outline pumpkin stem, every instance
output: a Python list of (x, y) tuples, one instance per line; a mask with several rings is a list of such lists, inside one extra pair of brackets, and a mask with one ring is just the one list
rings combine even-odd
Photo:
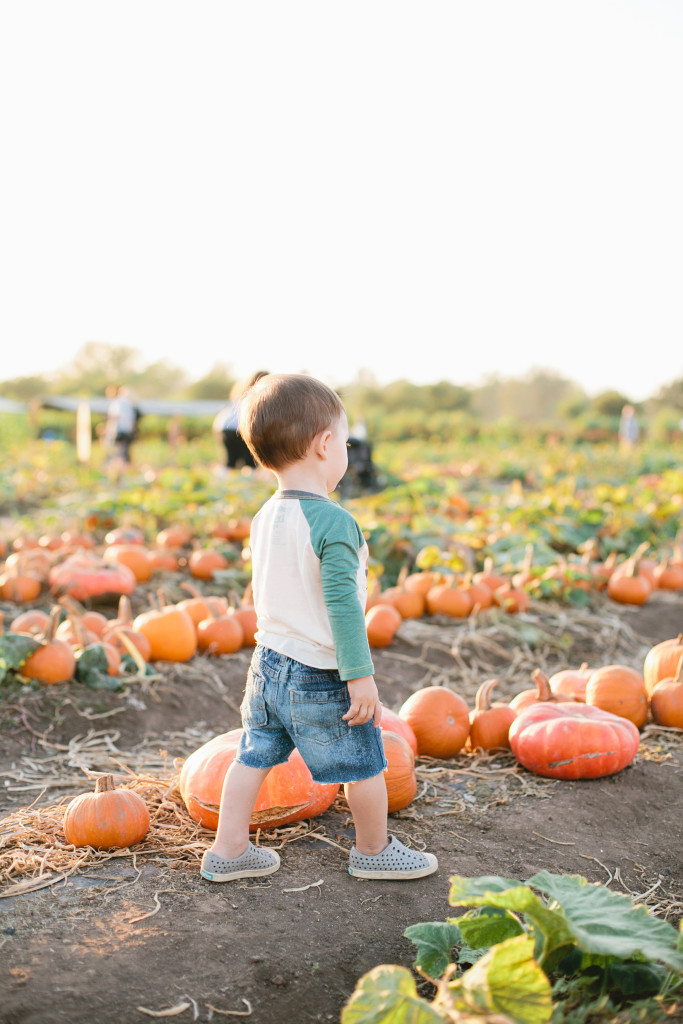
[(54, 605), (50, 612), (49, 622), (42, 637), (47, 644), (54, 640), (56, 631), (61, 619), (62, 609), (59, 605)]
[(551, 689), (547, 675), (541, 669), (535, 669), (531, 677), (536, 684), (538, 691), (538, 701), (554, 701), (556, 698)]
[(96, 779), (95, 793), (100, 793), (113, 790), (115, 789), (114, 779), (112, 775), (107, 775), (101, 776)]
[(475, 710), (480, 711), (490, 710), (490, 694), (494, 687), (498, 685), (498, 680), (493, 678), (483, 682), (477, 690), (475, 698)]
[(182, 582), (180, 585), (181, 588), (186, 590), (190, 593), (192, 597), (196, 598), (200, 598), (201, 596), (200, 592), (197, 587), (193, 584), (189, 582)]

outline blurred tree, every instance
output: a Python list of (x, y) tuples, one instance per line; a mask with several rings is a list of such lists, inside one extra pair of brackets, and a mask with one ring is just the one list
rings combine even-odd
[(53, 386), (51, 382), (46, 378), (38, 376), (25, 376), (16, 378), (2, 382), (1, 387), (3, 397), (17, 401), (29, 401), (34, 398), (50, 393)]
[(193, 382), (186, 390), (187, 398), (195, 400), (227, 400), (236, 378), (229, 366), (217, 362), (205, 376)]
[(100, 342), (87, 342), (78, 352), (71, 364), (58, 373), (52, 391), (62, 394), (102, 395), (109, 384), (126, 384), (137, 397), (153, 398), (177, 396), (187, 384), (188, 377), (184, 371), (163, 360), (143, 367), (139, 352), (133, 348)]
[(617, 390), (612, 389), (601, 392), (590, 401), (590, 409), (598, 415), (605, 416), (619, 417), (624, 405), (629, 404), (637, 405), (637, 403), (631, 402), (629, 398)]
[(658, 393), (654, 396), (654, 401), (659, 405), (664, 405), (679, 410), (683, 410), (683, 378), (678, 378), (671, 383), (661, 388)]

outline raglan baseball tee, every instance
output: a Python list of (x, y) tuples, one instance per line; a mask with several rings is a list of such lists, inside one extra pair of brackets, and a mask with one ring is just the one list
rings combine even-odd
[(255, 640), (268, 648), (309, 666), (338, 670), (343, 681), (374, 674), (365, 624), (368, 548), (359, 525), (345, 509), (329, 498), (299, 490), (278, 490), (255, 515), (251, 528), (252, 584), (258, 624)]

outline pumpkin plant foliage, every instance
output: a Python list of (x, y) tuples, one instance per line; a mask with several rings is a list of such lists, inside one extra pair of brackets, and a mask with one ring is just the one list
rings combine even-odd
[(436, 986), (438, 992), (432, 1002), (420, 998), (410, 975), (404, 968), (383, 965), (363, 976), (342, 1013), (342, 1024), (428, 1024), (434, 1021), (507, 1021), (516, 1024), (546, 1024), (553, 1014), (552, 994), (572, 984), (588, 994), (594, 989), (606, 1000), (611, 996), (623, 1003), (645, 996), (667, 997), (681, 985), (683, 972), (683, 933), (623, 895), (577, 875), (559, 875), (541, 870), (525, 883), (497, 876), (473, 878), (451, 877), (450, 906), (471, 908), (459, 918), (411, 925), (404, 933), (417, 947), (416, 969)]

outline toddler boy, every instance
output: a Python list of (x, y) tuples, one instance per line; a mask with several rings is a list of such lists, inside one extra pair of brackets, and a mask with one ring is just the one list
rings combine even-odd
[(251, 387), (242, 399), (239, 430), (258, 463), (274, 472), (279, 488), (254, 517), (251, 534), (253, 600), (257, 614), (257, 640), (241, 709), (243, 734), (223, 786), (216, 839), (203, 857), (201, 875), (214, 882), (272, 874), (280, 864), (276, 850), (255, 847), (249, 840), (249, 821), (261, 785), (272, 766), (286, 761), (295, 745), (318, 783), (343, 783), (357, 835), (350, 856), (349, 873), (362, 878), (410, 879), (432, 874), (438, 867), (436, 856), (409, 849), (387, 833), (387, 795), (383, 772), (386, 764), (379, 725), (381, 710), (365, 625), (367, 545), (355, 518), (327, 496), (336, 489), (347, 468), (348, 423), (341, 400), (326, 384), (305, 375), (268, 374)]

